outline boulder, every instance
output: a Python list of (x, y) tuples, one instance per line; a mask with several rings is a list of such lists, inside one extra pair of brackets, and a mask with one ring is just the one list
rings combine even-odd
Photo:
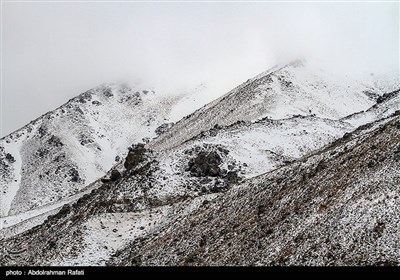
[(111, 181), (116, 181), (120, 179), (121, 177), (121, 173), (117, 170), (112, 170), (110, 178)]
[(124, 167), (128, 170), (132, 169), (134, 167), (143, 161), (145, 152), (147, 150), (144, 148), (144, 144), (140, 143), (136, 145), (133, 145), (129, 150), (129, 152), (126, 158), (125, 157)]
[(219, 166), (221, 164), (222, 160), (218, 153), (214, 151), (208, 153), (204, 152), (200, 152), (195, 158), (191, 158), (189, 161), (187, 170), (190, 171), (192, 176), (201, 177), (207, 176), (216, 177), (221, 175), (221, 170)]

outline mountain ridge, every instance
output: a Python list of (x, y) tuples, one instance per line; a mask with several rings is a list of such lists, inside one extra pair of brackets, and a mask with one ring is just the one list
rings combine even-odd
[[(149, 143), (149, 148), (158, 149), (168, 149), (179, 144), (203, 130), (209, 129), (215, 125), (228, 125), (238, 121), (253, 121), (267, 117), (274, 119), (286, 118), (298, 114), (315, 114), (320, 117), (338, 119), (355, 112), (367, 109), (376, 102), (364, 92), (371, 92), (371, 88), (367, 87), (362, 84), (351, 81), (341, 84), (335, 81), (328, 83), (314, 73), (314, 68), (306, 66), (303, 61), (296, 61), (281, 67), (275, 67), (258, 75), (230, 91), (226, 94), (206, 106), (199, 109), (176, 124), (166, 133)], [(185, 127), (185, 134), (180, 134), (179, 131)]]

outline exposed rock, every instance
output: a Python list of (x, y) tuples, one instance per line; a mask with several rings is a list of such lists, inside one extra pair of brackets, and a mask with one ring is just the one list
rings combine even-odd
[(395, 91), (383, 94), (383, 95), (378, 97), (377, 101), (376, 101), (378, 104), (383, 102), (389, 99), (393, 98), (397, 95), (399, 94), (400, 90), (395, 90)]
[(5, 159), (11, 163), (14, 163), (15, 162), (15, 158), (9, 153), (7, 153), (5, 157)]
[(237, 171), (229, 171), (227, 174), (227, 182), (230, 184), (234, 184), (238, 183), (240, 179), (237, 173)]
[(110, 178), (111, 181), (116, 181), (120, 179), (122, 177), (121, 173), (117, 170), (112, 170)]
[(61, 147), (65, 145), (62, 143), (60, 138), (54, 135), (52, 135), (50, 139), (48, 141), (49, 144), (56, 147)]
[(188, 164), (188, 171), (190, 171), (191, 175), (194, 176), (199, 177), (210, 176), (215, 177), (220, 175), (221, 170), (219, 166), (221, 164), (222, 160), (218, 153), (214, 151), (209, 153), (205, 152), (200, 152), (195, 158), (191, 158)]
[(130, 147), (129, 152), (125, 159), (124, 166), (127, 170), (130, 170), (144, 160), (144, 155), (146, 151), (144, 144), (140, 143), (139, 144), (133, 145)]
[(72, 168), (69, 170), (69, 174), (71, 177), (70, 181), (73, 182), (80, 182), (81, 180), (81, 178), (80, 178), (78, 170), (74, 168)]
[(103, 93), (104, 96), (108, 97), (108, 98), (113, 96), (113, 94), (111, 88), (106, 88)]
[(175, 123), (165, 123), (156, 128), (155, 132), (158, 136), (164, 133), (170, 129), (173, 125)]

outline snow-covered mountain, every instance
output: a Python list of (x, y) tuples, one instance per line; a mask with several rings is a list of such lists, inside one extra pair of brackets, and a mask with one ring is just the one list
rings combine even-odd
[[(128, 152), (128, 147), (134, 142), (145, 142), (157, 135), (161, 129), (156, 130), (160, 125), (179, 120), (190, 106), (194, 109), (202, 104), (195, 102), (196, 97), (204, 91), (204, 86), (190, 93), (176, 92), (168, 95), (150, 90), (132, 88), (123, 84), (105, 84), (81, 94), (60, 107), (38, 118), (24, 127), (0, 140), (0, 188), (1, 192), (0, 217), (22, 213), (50, 203), (54, 203), (77, 193), (86, 186), (102, 176)], [(165, 125), (160, 128), (169, 127)]]
[(265, 118), (278, 119), (288, 118), (298, 115), (314, 115), (318, 117), (333, 119), (339, 119), (348, 115), (367, 109), (374, 104), (376, 99), (382, 92), (344, 76), (336, 76), (310, 65), (303, 61), (296, 61), (287, 65), (275, 67), (247, 81), (220, 98), (208, 104), (180, 121), (171, 129), (156, 140), (149, 143), (149, 147), (155, 149), (166, 149), (174, 147), (196, 135), (200, 132), (208, 130), (216, 125), (227, 126), (239, 121), (254, 121)]
[(181, 150), (193, 146), (198, 146), (203, 144), (214, 145), (219, 145), (230, 151), (230, 156), (236, 161), (246, 163), (244, 177), (252, 177), (266, 172), (300, 158), (332, 142), (341, 137), (346, 133), (350, 133), (360, 126), (388, 117), (400, 109), (400, 89), (378, 97), (376, 104), (364, 111), (358, 112), (337, 120), (311, 116), (299, 116), (275, 120), (267, 118), (252, 122), (241, 121), (225, 127), (216, 126), (183, 143), (173, 150), (175, 155)]
[[(100, 169), (96, 175), (100, 179), (82, 186), (59, 200), (49, 201), (46, 191), (40, 195), (42, 203), (29, 208), (24, 201), (24, 193), (35, 194), (34, 189), (27, 187), (12, 202), (10, 216), (3, 218), (6, 228), (0, 232), (0, 264), (53, 265), (124, 265), (213, 264), (213, 257), (221, 264), (250, 264), (246, 255), (260, 253), (251, 264), (367, 264), (375, 264), (380, 260), (364, 257), (383, 247), (376, 241), (367, 240), (345, 241), (346, 246), (333, 254), (330, 261), (325, 258), (310, 259), (308, 253), (314, 245), (321, 256), (325, 242), (318, 233), (331, 232), (334, 223), (340, 231), (334, 234), (335, 240), (346, 234), (349, 224), (344, 217), (351, 216), (351, 233), (374, 223), (383, 216), (389, 231), (380, 233), (391, 244), (398, 241), (392, 234), (398, 219), (390, 214), (397, 209), (393, 192), (398, 175), (399, 150), (398, 143), (400, 91), (386, 92), (343, 77), (334, 77), (301, 61), (276, 67), (257, 76), (173, 124), (182, 110), (194, 98), (186, 96), (160, 98), (150, 92), (138, 92), (142, 102), (131, 107), (128, 115), (120, 115), (121, 106), (110, 113), (107, 106), (96, 113), (104, 116), (98, 124), (78, 130), (95, 140), (82, 146), (75, 135), (72, 148), (89, 149), (94, 155), (88, 165), (103, 151), (117, 153), (119, 158), (110, 157), (110, 169)], [(390, 202), (383, 212), (377, 199), (366, 204), (368, 189), (377, 185)], [(366, 243), (376, 246), (351, 260), (344, 261), (339, 258), (353, 245), (358, 253)], [(48, 131), (40, 142), (25, 143), (33, 147), (29, 159), (41, 144), (47, 146), (55, 141)], [(126, 95), (120, 86), (112, 86), (112, 96), (118, 100)], [(110, 87), (96, 89), (90, 102), (98, 100)], [(84, 114), (71, 112), (71, 116), (89, 115), (90, 121), (96, 116), (91, 108), (83, 109)], [(399, 255), (393, 249), (381, 261), (391, 261)], [(300, 242), (301, 248), (290, 252), (287, 242)], [(5, 166), (18, 161), (7, 155), (3, 148)], [(65, 190), (77, 183), (66, 179), (61, 181)], [(126, 142), (111, 141), (119, 135), (125, 135)], [(63, 151), (66, 141), (61, 143), (51, 149)], [(32, 138), (40, 139), (39, 125), (35, 125), (36, 132)], [(255, 250), (252, 235), (261, 238)], [(104, 122), (117, 115), (121, 122)], [(312, 242), (304, 241), (307, 235), (314, 236)], [(299, 241), (289, 239), (301, 235), (303, 239)], [(73, 104), (83, 104), (78, 96)], [(105, 137), (93, 136), (99, 130)], [(49, 131), (60, 131), (51, 126)], [(316, 234), (312, 227), (320, 228)], [(104, 149), (108, 145), (116, 149)], [(235, 238), (228, 232), (236, 232)]]

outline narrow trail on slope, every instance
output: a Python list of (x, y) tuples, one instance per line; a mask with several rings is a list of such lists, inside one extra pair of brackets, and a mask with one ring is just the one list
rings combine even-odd
[(99, 187), (94, 184), (89, 187), (76, 194), (51, 204), (47, 204), (29, 211), (10, 216), (7, 216), (0, 218), (0, 225), (3, 225), (0, 229), (4, 229), (15, 225), (28, 219), (33, 218), (46, 213), (62, 207), (65, 204), (70, 203), (77, 200), (85, 194), (90, 193), (94, 188)]

